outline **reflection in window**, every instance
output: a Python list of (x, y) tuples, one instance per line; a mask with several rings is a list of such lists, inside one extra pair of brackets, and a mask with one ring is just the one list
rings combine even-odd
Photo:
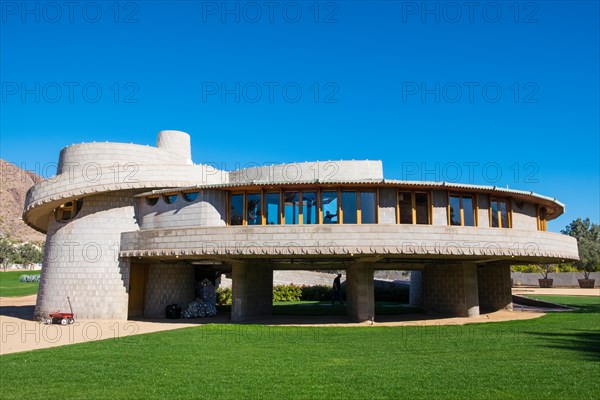
[(449, 198), (449, 210), (450, 224), (460, 226), (475, 226), (475, 210), (473, 198), (472, 196), (452, 195)]
[(456, 196), (450, 196), (449, 207), (450, 205), (450, 224), (453, 225), (462, 225), (461, 211), (460, 202), (460, 197)]
[(321, 204), (323, 219), (323, 224), (336, 224), (339, 222), (338, 215), (338, 206), (337, 191), (325, 191), (321, 193)]
[(499, 204), (499, 208), (501, 219), (501, 227), (504, 228), (509, 228), (508, 207), (508, 205), (506, 201), (500, 201)]
[(499, 227), (498, 208), (498, 203), (496, 200), (492, 200), (491, 203), (491, 226), (494, 227)]
[(375, 192), (360, 192), (361, 218), (361, 224), (371, 224), (376, 223), (376, 205), (375, 198), (376, 200)]
[(244, 196), (243, 194), (231, 194), (230, 209), (230, 225), (242, 225), (243, 223)]
[(464, 214), (463, 223), (464, 226), (475, 226), (475, 222), (473, 198), (469, 196), (463, 196), (462, 198), (463, 216)]
[(182, 195), (185, 201), (189, 202), (193, 202), (194, 201), (198, 198), (199, 194), (199, 192), (183, 192)]
[(496, 227), (509, 228), (508, 205), (506, 200), (500, 199), (491, 199), (490, 205), (491, 221), (491, 226)]
[(415, 223), (425, 225), (429, 224), (429, 198), (426, 193), (415, 193), (415, 215), (416, 219)]
[(157, 203), (159, 199), (159, 197), (158, 196), (154, 196), (152, 197), (146, 197), (146, 203), (150, 206), (155, 206)]
[(299, 213), (300, 211), (299, 196), (298, 192), (284, 192), (284, 214), (285, 224), (299, 224)]
[(413, 224), (412, 215), (412, 192), (399, 192), (399, 204), (400, 224)]
[(414, 193), (415, 201), (415, 211), (416, 219), (415, 224), (429, 224), (429, 204), (428, 197), (427, 193)]
[(261, 225), (262, 223), (261, 193), (253, 193), (251, 194), (247, 194), (246, 198), (247, 200), (246, 208), (247, 212), (247, 216), (246, 220), (248, 225)]
[(171, 195), (164, 195), (163, 197), (164, 201), (168, 204), (172, 204), (176, 201), (177, 197), (177, 194), (173, 194)]
[(318, 222), (317, 196), (316, 192), (303, 192), (302, 195), (303, 211), (302, 209), (303, 217), (303, 224), (317, 224)]
[(266, 205), (265, 207), (266, 219), (266, 223), (270, 225), (275, 224), (280, 224), (280, 193), (266, 193), (265, 198)]
[(342, 191), (342, 206), (343, 224), (357, 224), (357, 213), (356, 192), (352, 191), (353, 192), (347, 191)]

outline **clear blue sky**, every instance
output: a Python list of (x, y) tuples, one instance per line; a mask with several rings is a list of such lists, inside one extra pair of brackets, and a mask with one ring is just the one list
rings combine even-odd
[(599, 64), (599, 1), (480, 2), (471, 8), (463, 2), (349, 1), (332, 2), (246, 2), (156, 1), (118, 2), (112, 1), (81, 2), (71, 6), (60, 3), (1, 1), (1, 158), (48, 175), (48, 163), (55, 163), (62, 146), (87, 141), (120, 141), (154, 145), (159, 129), (180, 129), (192, 134), (194, 163), (211, 162), (228, 169), (255, 163), (350, 159), (382, 159), (386, 178), (458, 181), (530, 190), (556, 198), (567, 205), (567, 213), (548, 226), (556, 232), (578, 216), (600, 221)]

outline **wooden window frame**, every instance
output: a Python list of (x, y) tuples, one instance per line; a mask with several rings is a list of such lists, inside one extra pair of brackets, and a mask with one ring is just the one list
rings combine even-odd
[[(458, 226), (465, 227), (464, 222), (465, 222), (464, 215), (463, 197), (470, 197), (473, 202), (474, 223), (473, 227), (479, 227), (478, 214), (479, 209), (478, 204), (478, 193), (469, 193), (451, 192), (447, 191), (447, 222), (448, 226)], [(460, 217), (461, 225), (452, 225), (451, 221), (450, 204), (450, 197), (459, 197)]]
[[(489, 201), (489, 228), (495, 228), (512, 229), (512, 211), (511, 200), (510, 198), (498, 197), (490, 196)], [(502, 220), (501, 216), (500, 207), (498, 207), (497, 214), (498, 224), (497, 228), (492, 225), (493, 214), (492, 207), (492, 201), (498, 202), (503, 201), (506, 203), (507, 213), (508, 226), (506, 227), (502, 226)]]
[[(433, 208), (432, 191), (409, 190), (398, 188), (396, 191), (396, 223), (403, 225), (432, 225), (433, 217)], [(400, 222), (400, 193), (410, 193), (411, 199), (411, 224), (405, 224)], [(417, 224), (416, 219), (417, 219), (416, 208), (416, 193), (427, 195), (427, 203), (428, 213), (427, 224)]]

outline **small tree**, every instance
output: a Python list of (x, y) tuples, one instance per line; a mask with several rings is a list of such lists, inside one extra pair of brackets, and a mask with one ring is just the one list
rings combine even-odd
[(37, 246), (31, 243), (26, 243), (19, 247), (19, 254), (21, 263), (26, 264), (39, 264), (42, 260), (42, 250)]
[(8, 237), (1, 236), (0, 239), (0, 263), (4, 269), (8, 265), (19, 262), (19, 257), (17, 248), (12, 240)]
[(584, 220), (578, 218), (562, 230), (561, 233), (571, 236), (576, 238), (578, 245), (580, 260), (575, 263), (576, 267), (584, 273), (584, 278), (588, 280), (591, 273), (600, 270), (600, 225), (591, 223), (589, 217)]

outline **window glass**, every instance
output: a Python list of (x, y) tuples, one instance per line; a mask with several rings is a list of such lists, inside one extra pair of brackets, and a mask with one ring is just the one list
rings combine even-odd
[(412, 192), (399, 192), (399, 200), (400, 224), (412, 224)]
[(298, 192), (284, 192), (284, 206), (285, 224), (299, 224), (299, 210), (300, 212), (299, 196)]
[(451, 225), (461, 225), (460, 201), (460, 197), (456, 196), (450, 196), (450, 221)]
[(83, 200), (73, 200), (75, 201), (68, 202), (61, 205), (55, 209), (54, 214), (55, 220), (58, 222), (65, 222), (70, 220), (76, 217), (76, 216), (82, 208)]
[(343, 224), (357, 224), (357, 213), (356, 192), (352, 191), (342, 191), (342, 196)]
[(231, 196), (230, 207), (230, 225), (243, 225), (243, 210), (244, 194), (235, 194)]
[(416, 222), (418, 224), (429, 224), (429, 206), (428, 197), (427, 193), (415, 193)]
[(155, 206), (157, 203), (159, 199), (159, 197), (157, 196), (155, 197), (146, 197), (146, 203), (150, 206)]
[(498, 204), (497, 200), (492, 200), (491, 203), (491, 207), (492, 227), (499, 227), (498, 212)]
[(174, 195), (164, 195), (163, 197), (164, 201), (168, 204), (172, 204), (176, 201), (177, 197), (177, 194), (172, 194)]
[(503, 201), (499, 201), (499, 211), (500, 209), (502, 227), (505, 228), (509, 228), (508, 211), (508, 206), (506, 201), (502, 200)]
[(317, 196), (316, 192), (302, 192), (303, 214), (303, 224), (317, 224), (318, 222)]
[(465, 196), (466, 197), (462, 197), (462, 202), (464, 214), (464, 226), (475, 226), (474, 207), (473, 203), (473, 199), (474, 198)]
[(275, 224), (280, 224), (280, 193), (265, 193), (265, 200), (266, 204), (265, 208), (266, 216), (266, 223), (270, 225)]
[(338, 206), (337, 191), (326, 191), (321, 193), (321, 203), (323, 219), (323, 224), (336, 224), (339, 222), (338, 215)]
[(247, 221), (247, 225), (262, 225), (262, 216), (261, 193), (249, 193), (246, 197), (246, 205), (247, 215), (246, 219)]
[(192, 202), (196, 200), (198, 198), (199, 194), (199, 192), (184, 192), (182, 195), (184, 199), (188, 202)]
[(361, 224), (371, 224), (376, 223), (376, 215), (375, 192), (360, 192), (361, 216)]

